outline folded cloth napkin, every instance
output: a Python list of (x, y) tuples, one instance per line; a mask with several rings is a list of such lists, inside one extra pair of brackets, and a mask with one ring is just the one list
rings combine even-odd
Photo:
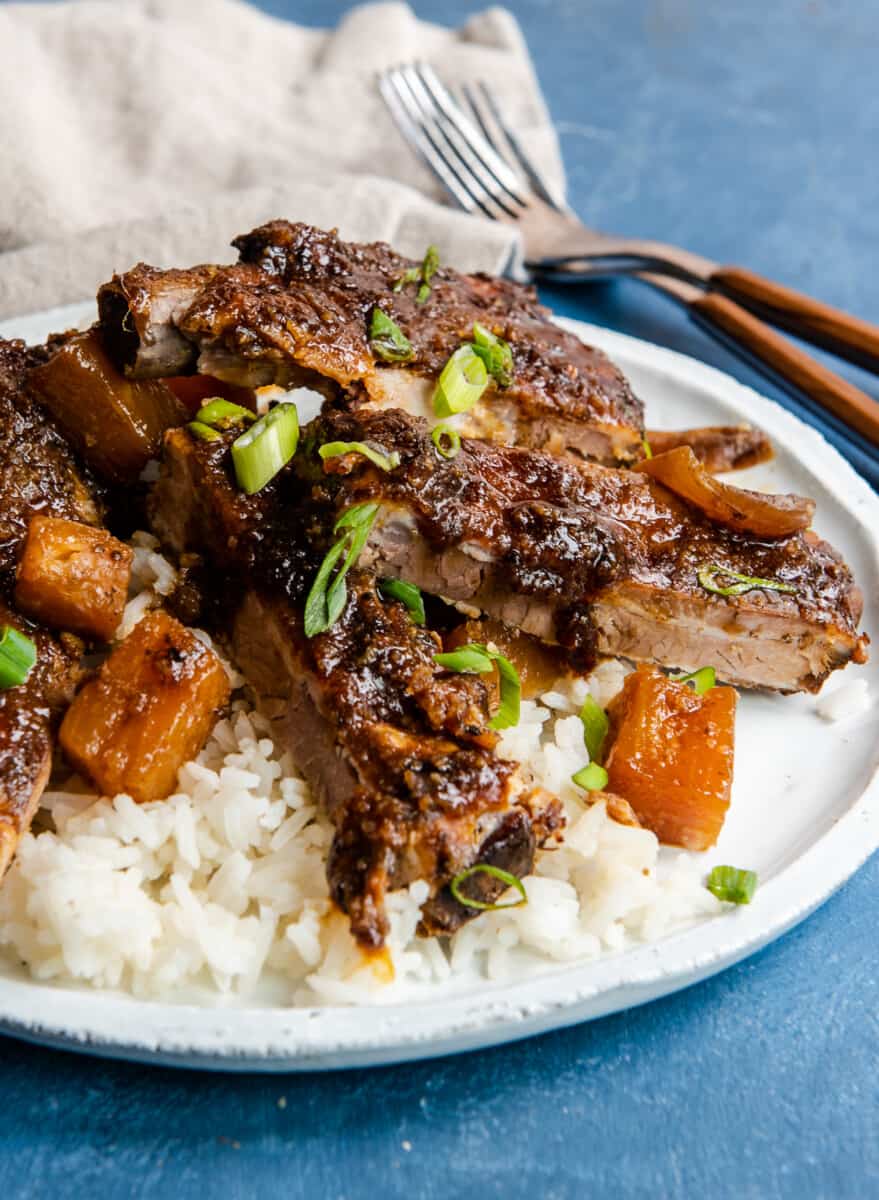
[(0, 104), (4, 128), (0, 154), (0, 319), (91, 296), (101, 281), (141, 259), (159, 267), (234, 259), (229, 239), (265, 220), (281, 216), (338, 229), (355, 240), (385, 239), (414, 257), (436, 242), (444, 260), (464, 269), (502, 271), (516, 251), (515, 231), (444, 206), (441, 188), (399, 135), (377, 91), (376, 74), (384, 67), (416, 59), (432, 62), (448, 81), (489, 79), (533, 159), (561, 191), (564, 175), (555, 137), (520, 30), (510, 13), (496, 7), (477, 15), (456, 31), (419, 21), (405, 3), (379, 3), (351, 9), (334, 31), (304, 28), (271, 17), (240, 0), (77, 0), (65, 4), (0, 4)]

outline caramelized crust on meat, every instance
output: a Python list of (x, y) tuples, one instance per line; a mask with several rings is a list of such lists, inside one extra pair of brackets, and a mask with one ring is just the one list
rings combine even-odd
[(29, 827), (50, 773), (54, 728), (64, 708), (70, 701), (80, 674), (78, 665), (81, 647), (74, 639), (57, 639), (18, 616), (0, 598), (0, 626), (12, 626), (34, 641), (37, 654), (36, 662), (26, 682), (17, 687), (0, 690), (0, 880), (9, 865), (20, 837)]
[[(552, 322), (531, 288), (482, 275), (464, 275), (442, 266), (433, 278), (427, 302), (418, 305), (416, 286), (394, 292), (393, 285), (413, 264), (382, 243), (356, 245), (306, 225), (274, 221), (235, 241), (243, 259), (238, 265), (165, 272), (141, 264), (101, 287), (98, 300), (105, 338), (130, 375), (141, 378), (175, 375), (196, 369), (243, 385), (308, 383), (330, 396), (343, 389), (356, 400), (422, 410), (446, 361), (479, 322), (510, 342), (515, 366), (513, 383), (506, 390), (488, 389), (480, 407), (485, 436), (589, 454), (607, 461), (631, 461), (639, 456), (643, 411), (624, 377), (602, 352), (587, 346)], [(368, 339), (369, 315), (376, 304), (399, 325), (413, 345), (413, 358), (407, 363), (386, 363), (373, 355)]]
[(56, 638), (19, 616), (8, 602), (14, 583), (16, 566), (29, 524), (35, 516), (54, 515), (93, 525), (100, 520), (102, 503), (90, 478), (79, 466), (72, 451), (27, 387), (31, 367), (45, 360), (47, 351), (27, 349), (22, 342), (0, 341), (0, 628), (9, 624), (24, 633), (36, 644), (37, 660), (25, 684), (0, 691), (0, 878), (9, 864), (19, 839), (29, 826), (50, 772), (54, 729), (79, 677), (80, 642), (66, 635)]
[(28, 375), (37, 355), (20, 343), (0, 340), (0, 589), (8, 590), (12, 585), (17, 555), (31, 518), (39, 513), (59, 516), (93, 525), (100, 521), (101, 508), (93, 481), (79, 466), (67, 442), (57, 430), (46, 412), (27, 390)]
[[(451, 461), (437, 455), (425, 424), (398, 412), (365, 415), (330, 414), (309, 431), (312, 448), (331, 440), (367, 442), (400, 452), (400, 467), (383, 473), (358, 454), (327, 460), (314, 493), (330, 496), (337, 511), (369, 499), (383, 502), (364, 559), (385, 575), (399, 575), (429, 590), (477, 605), (494, 616), (574, 650), (584, 668), (599, 654), (615, 654), (691, 670), (710, 662), (727, 681), (782, 690), (817, 690), (830, 670), (864, 654), (857, 629), (862, 599), (837, 551), (808, 531), (768, 542), (720, 528), (642, 473), (566, 462), (548, 454), (467, 439)], [(713, 563), (746, 576), (774, 580), (795, 588), (793, 595), (761, 588), (734, 597), (710, 593), (699, 583), (699, 568)], [(299, 468), (305, 477), (315, 470), (316, 455), (305, 450)]]
[[(476, 913), (451, 898), (447, 884), (457, 873), (480, 861), (525, 874), (530, 869), (536, 849), (562, 825), (559, 800), (530, 786), (519, 766), (495, 755), (497, 736), (489, 728), (489, 692), (482, 678), (444, 673), (432, 656), (443, 648), (438, 635), (413, 623), (402, 603), (380, 596), (373, 573), (353, 569), (347, 578), (348, 600), (341, 616), (329, 631), (308, 639), (302, 629), (301, 610), (326, 541), (327, 505), (311, 503), (295, 475), (287, 471), (256, 497), (245, 497), (231, 481), (226, 444), (196, 442), (184, 429), (167, 434), (162, 476), (152, 492), (152, 528), (177, 551), (200, 549), (216, 570), (227, 569), (235, 582), (216, 584), (223, 595), (222, 616), (237, 661), (261, 696), (278, 700), (279, 732), (337, 828), (327, 870), (333, 897), (350, 918), (353, 932), (364, 946), (380, 947), (387, 930), (383, 899), (386, 892), (425, 878), (433, 893), (422, 911), (422, 932), (450, 932)], [(488, 891), (494, 896), (504, 886), (492, 879)]]

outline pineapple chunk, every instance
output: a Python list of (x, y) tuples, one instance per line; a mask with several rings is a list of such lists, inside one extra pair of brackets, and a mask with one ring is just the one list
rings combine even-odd
[(670, 680), (654, 667), (641, 666), (627, 678), (622, 690), (609, 707), (612, 744), (605, 763), (608, 774), (608, 790), (628, 801), (641, 824), (654, 832), (662, 843), (705, 851), (717, 841), (729, 805), (733, 773), (736, 692), (731, 687), (714, 687), (700, 696), (686, 684)]
[(126, 793), (139, 802), (164, 798), (173, 790), (179, 768), (202, 749), (219, 709), (229, 701), (229, 686), (225, 670), (215, 654), (169, 614), (157, 610), (147, 615), (104, 663), (97, 676), (79, 692), (62, 723), (58, 741), (73, 766), (90, 778), (103, 795)]
[(106, 531), (70, 520), (37, 515), (31, 520), (17, 572), (15, 591), (16, 604), (22, 612), (46, 625), (105, 642), (111, 640), (121, 620), (127, 597), (133, 551)]
[(66, 341), (45, 364), (35, 369), (30, 376), (31, 385), (86, 462), (102, 476), (115, 483), (133, 483), (151, 458), (158, 457), (164, 431), (187, 420), (187, 410), (164, 383), (158, 380), (128, 380), (117, 370), (104, 349), (99, 332), (93, 328)]

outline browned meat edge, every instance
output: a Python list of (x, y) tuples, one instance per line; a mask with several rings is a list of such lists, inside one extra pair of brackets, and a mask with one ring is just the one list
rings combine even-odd
[[(268, 525), (303, 527), (299, 511), (286, 508), (276, 489), (254, 501), (243, 497), (230, 482), (221, 453), (178, 430), (167, 435), (163, 475), (152, 493), (152, 528), (177, 552), (199, 550), (212, 565), (226, 633), (237, 662), (262, 697), (279, 702), (278, 732), (332, 819), (336, 830), (327, 869), (332, 897), (349, 916), (354, 934), (364, 946), (380, 947), (388, 928), (383, 903), (385, 892), (421, 878), (430, 883), (432, 894), (422, 913), (422, 933), (450, 932), (476, 913), (451, 898), (447, 883), (464, 868), (484, 861), (526, 874), (536, 849), (562, 825), (560, 802), (528, 783), (527, 773), (494, 753), (497, 737), (488, 728), (487, 691), (480, 678), (447, 675), (432, 660), (442, 644), (436, 634), (414, 625), (403, 605), (380, 598), (373, 574), (356, 570), (349, 575), (347, 606), (332, 630), (308, 640), (301, 629), (302, 599), (314, 562), (304, 541), (292, 546), (283, 561), (274, 560)], [(238, 572), (240, 597), (222, 582), (222, 567)], [(503, 885), (486, 877), (488, 896), (496, 895)], [(281, 571), (283, 586), (272, 580)]]
[(75, 638), (52, 636), (15, 613), (10, 602), (17, 560), (31, 518), (37, 514), (61, 516), (91, 524), (99, 521), (102, 507), (92, 480), (81, 470), (71, 450), (27, 388), (28, 373), (45, 355), (28, 349), (20, 342), (0, 341), (0, 626), (14, 626), (36, 642), (37, 662), (25, 684), (0, 691), (0, 877), (8, 866), (20, 838), (29, 826), (50, 772), (54, 728), (76, 685), (81, 646)]
[[(98, 303), (104, 339), (129, 374), (140, 378), (170, 376), (198, 370), (238, 384), (310, 385), (332, 396), (342, 391), (352, 400), (421, 411), (444, 364), (479, 321), (510, 342), (515, 364), (514, 383), (504, 390), (489, 388), (480, 407), (485, 434), (503, 440), (596, 456), (607, 461), (633, 461), (640, 456), (644, 410), (621, 373), (606, 356), (555, 325), (530, 288), (482, 275), (464, 275), (443, 266), (434, 277), (429, 299), (418, 305), (413, 286), (395, 293), (392, 286), (412, 264), (382, 243), (357, 245), (306, 225), (275, 221), (235, 240), (242, 262), (229, 267), (199, 266), (187, 271), (163, 271), (141, 264), (108, 282), (99, 290)], [(376, 305), (394, 319), (412, 343), (412, 362), (392, 365), (374, 357), (368, 339), (369, 314)]]
[[(383, 504), (363, 560), (382, 574), (399, 575), (430, 591), (473, 605), (525, 631), (569, 647), (584, 667), (604, 653), (690, 670), (711, 663), (728, 682), (785, 691), (817, 690), (830, 671), (864, 655), (864, 639), (856, 633), (863, 601), (837, 551), (808, 531), (769, 543), (719, 528), (644, 475), (587, 464), (574, 466), (547, 454), (464, 439), (459, 455), (450, 461), (437, 455), (424, 424), (397, 412), (359, 416), (332, 414), (310, 428), (310, 448), (296, 457), (297, 468), (338, 511), (360, 501), (377, 500)], [(717, 564), (744, 575), (778, 581), (795, 588), (795, 595), (764, 589), (726, 597), (707, 592), (698, 579), (703, 564)], [(385, 474), (358, 454), (327, 460), (320, 478), (316, 446), (328, 440), (363, 441), (401, 453), (401, 466)]]

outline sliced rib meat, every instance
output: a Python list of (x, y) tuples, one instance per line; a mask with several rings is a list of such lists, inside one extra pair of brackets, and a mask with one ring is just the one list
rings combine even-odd
[[(279, 733), (336, 827), (327, 873), (333, 898), (349, 916), (353, 933), (365, 947), (379, 947), (387, 933), (384, 893), (424, 878), (432, 893), (422, 912), (422, 933), (450, 932), (476, 913), (454, 900), (448, 882), (469, 866), (485, 862), (525, 875), (532, 865), (535, 850), (562, 825), (559, 800), (530, 785), (525, 771), (494, 753), (497, 736), (488, 727), (487, 687), (479, 677), (446, 674), (433, 660), (442, 643), (435, 633), (415, 625), (402, 604), (380, 596), (373, 573), (357, 569), (348, 575), (348, 599), (342, 615), (329, 631), (308, 640), (302, 629), (301, 609), (316, 563), (310, 535), (322, 533), (321, 513), (301, 507), (294, 480), (281, 478), (256, 499), (244, 497), (229, 479), (224, 446), (195, 442), (184, 429), (167, 434), (163, 475), (152, 491), (152, 527), (175, 551), (200, 551), (211, 564), (222, 599), (222, 622), (235, 659), (263, 697), (280, 701)], [(504, 885), (485, 875), (483, 894), (492, 899)]]
[[(163, 272), (141, 264), (101, 287), (98, 300), (104, 339), (131, 376), (141, 378), (177, 375), (197, 370), (234, 383), (309, 385), (328, 395), (345, 394), (350, 402), (401, 408), (427, 416), (435, 382), (446, 361), (479, 322), (510, 342), (515, 366), (513, 384), (502, 390), (492, 386), (462, 424), (468, 433), (560, 452), (564, 450), (610, 462), (628, 462), (640, 457), (644, 411), (625, 379), (608, 357), (554, 324), (530, 287), (481, 275), (465, 275), (442, 266), (432, 280), (429, 298), (419, 305), (416, 285), (394, 292), (394, 285), (413, 264), (382, 243), (357, 245), (306, 225), (275, 221), (235, 240), (242, 259), (238, 265)], [(414, 352), (410, 362), (389, 364), (374, 356), (368, 338), (370, 314), (377, 304), (408, 336)]]
[[(364, 441), (400, 452), (401, 465), (385, 473), (357, 454), (326, 460), (315, 494), (330, 500), (336, 513), (359, 501), (382, 502), (362, 561), (384, 575), (398, 576), (569, 648), (584, 668), (599, 655), (616, 655), (689, 670), (711, 663), (724, 680), (748, 687), (817, 691), (830, 671), (864, 655), (865, 639), (856, 632), (863, 602), (847, 567), (834, 549), (807, 530), (771, 542), (721, 528), (640, 472), (622, 471), (585, 463), (575, 466), (548, 454), (465, 439), (455, 459), (444, 459), (434, 450), (426, 424), (398, 412), (367, 415), (330, 414), (311, 428), (312, 454), (297, 455), (298, 469), (307, 480), (317, 468), (316, 447), (326, 441)], [(718, 595), (699, 582), (699, 569), (709, 565), (782, 584), (794, 592), (758, 588), (739, 595)]]

